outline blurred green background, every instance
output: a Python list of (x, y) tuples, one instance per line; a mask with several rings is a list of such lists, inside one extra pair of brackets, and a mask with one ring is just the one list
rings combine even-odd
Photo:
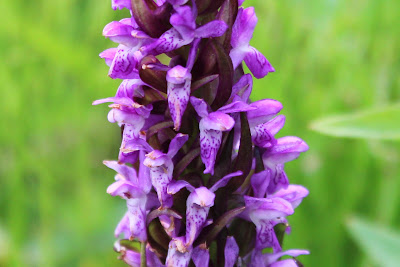
[[(106, 122), (107, 106), (91, 107), (92, 100), (113, 95), (119, 83), (107, 77), (108, 68), (97, 55), (114, 44), (100, 35), (106, 23), (128, 16), (127, 10), (112, 12), (110, 1), (78, 0), (61, 1), (41, 0), (37, 1), (5, 0), (0, 3), (2, 21), (0, 25), (0, 80), (1, 88), (0, 107), (0, 266), (102, 266), (121, 265), (112, 249), (114, 228), (125, 210), (124, 202), (106, 194), (105, 189), (113, 180), (114, 172), (102, 166), (102, 159), (116, 159), (120, 140), (118, 126)], [(293, 233), (286, 238), (284, 248), (310, 248), (312, 255), (300, 257), (305, 266), (373, 266), (370, 259), (354, 244), (344, 225), (353, 214), (361, 215), (373, 221), (396, 228), (400, 226), (399, 143), (327, 137), (311, 131), (309, 127), (311, 121), (326, 115), (344, 113), (395, 102), (400, 99), (400, 2), (396, 0), (379, 1), (343, 0), (246, 0), (246, 6), (255, 5), (259, 21), (252, 44), (265, 54), (277, 71), (255, 82), (253, 99), (273, 98), (283, 102), (287, 123), (281, 135), (296, 135), (307, 141), (312, 149), (297, 160), (285, 166), (292, 183), (305, 185), (311, 193), (290, 219)]]

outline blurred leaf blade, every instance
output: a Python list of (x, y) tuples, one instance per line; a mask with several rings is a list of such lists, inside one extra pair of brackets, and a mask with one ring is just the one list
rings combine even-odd
[(371, 223), (358, 217), (355, 217), (350, 219), (347, 225), (347, 229), (354, 240), (364, 252), (369, 257), (380, 266), (393, 267), (399, 266), (400, 258), (400, 233), (396, 232), (391, 229)]
[(377, 108), (351, 114), (347, 114), (335, 116), (326, 117), (316, 120), (310, 124), (310, 128), (315, 131), (331, 136), (342, 137), (362, 138), (369, 139), (394, 140), (400, 140), (400, 104), (399, 104)]

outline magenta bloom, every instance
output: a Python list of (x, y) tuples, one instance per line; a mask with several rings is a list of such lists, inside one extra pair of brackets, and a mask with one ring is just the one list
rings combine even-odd
[[(107, 193), (125, 200), (126, 208), (114, 232), (118, 239), (114, 247), (122, 260), (130, 266), (185, 267), (192, 265), (199, 267), (216, 266), (247, 266), (286, 267), (299, 266), (298, 256), (309, 253), (305, 250), (283, 250), (283, 237), (291, 232), (290, 219), (296, 209), (308, 194), (308, 190), (300, 185), (291, 184), (284, 168), (285, 164), (295, 159), (308, 150), (308, 146), (300, 137), (279, 135), (287, 120), (281, 112), (283, 105), (275, 99), (250, 100), (254, 78), (261, 78), (275, 70), (265, 57), (250, 43), (257, 21), (254, 8), (241, 8), (244, 1), (160, 0), (111, 0), (113, 10), (127, 9), (131, 16), (118, 21), (112, 21), (103, 28), (103, 36), (116, 43), (115, 47), (107, 49), (99, 54), (109, 68), (108, 73), (109, 78), (122, 80), (114, 96), (94, 101), (93, 105), (109, 103), (108, 121), (121, 127), (121, 146), (114, 151), (118, 161), (103, 161), (106, 166), (116, 171), (115, 180), (107, 189)], [(243, 64), (247, 65), (253, 75), (243, 73)]]

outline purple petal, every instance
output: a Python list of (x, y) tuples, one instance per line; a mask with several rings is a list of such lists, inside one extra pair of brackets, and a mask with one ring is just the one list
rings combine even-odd
[[(153, 150), (153, 149), (143, 138), (145, 137), (134, 137), (126, 142), (124, 145), (125, 146), (119, 150), (124, 153), (129, 153), (143, 151), (147, 153)], [(132, 127), (132, 131), (134, 131), (134, 136), (136, 133), (135, 131), (138, 129), (136, 125), (134, 126), (127, 124), (125, 124), (125, 127), (129, 126)]]
[(224, 113), (231, 113), (244, 112), (249, 111), (256, 110), (256, 108), (249, 105), (242, 101), (234, 101), (234, 102), (225, 106), (224, 106), (217, 110)]
[(184, 84), (188, 79), (190, 80), (191, 79), (191, 75), (190, 71), (186, 68), (179, 65), (178, 65), (168, 70), (166, 78), (167, 82), (177, 85), (180, 84)]
[[(148, 167), (143, 164), (145, 159), (145, 151), (143, 150), (142, 149), (139, 153), (139, 158), (140, 162), (138, 174), (138, 184), (140, 184), (143, 191), (147, 194), (149, 193), (152, 188), (151, 178), (150, 175), (150, 171)], [(148, 202), (151, 202), (151, 200), (148, 195)], [(151, 205), (151, 203), (146, 203), (149, 204)], [(156, 205), (158, 204), (157, 202)]]
[(270, 184), (269, 182), (267, 193), (271, 194), (283, 188), (287, 188), (289, 184), (289, 181), (287, 176), (284, 170), (284, 165), (282, 164), (273, 164), (267, 165), (266, 163), (268, 162), (264, 161), (264, 164), (265, 168), (269, 170), (270, 174)]
[(129, 222), (128, 212), (127, 211), (121, 220), (118, 224), (114, 232), (115, 237), (117, 238), (121, 235), (119, 234), (123, 234), (123, 238), (127, 239), (128, 238), (130, 237), (130, 233)]
[(233, 87), (232, 90), (231, 98), (232, 98), (237, 95), (242, 99), (242, 101), (247, 103), (249, 99), (250, 94), (252, 90), (253, 83), (251, 74), (244, 74), (240, 79)]
[[(196, 196), (192, 194), (194, 193), (191, 193), (187, 201), (186, 220), (186, 236), (185, 241), (186, 239), (185, 247), (190, 247), (198, 236), (198, 235), (203, 227), (205, 227), (205, 223), (207, 219), (208, 213), (210, 208), (208, 207), (202, 207), (198, 205), (193, 205), (192, 198), (199, 198)], [(196, 203), (197, 201), (199, 199), (196, 199)]]
[(113, 102), (117, 101), (115, 100), (119, 98), (116, 97), (107, 97), (109, 98), (99, 99), (92, 102), (92, 105), (97, 105), (105, 103)]
[(199, 38), (203, 38), (218, 37), (223, 35), (226, 31), (228, 27), (228, 26), (224, 21), (220, 20), (214, 20), (200, 27), (195, 30), (195, 37)]
[(264, 124), (267, 129), (272, 135), (276, 135), (283, 127), (285, 122), (286, 117), (283, 115), (279, 115), (277, 116), (271, 120)]
[(220, 131), (230, 131), (233, 127), (235, 123), (235, 122), (232, 117), (222, 112), (218, 111), (210, 113), (209, 113), (207, 117), (202, 118), (200, 122), (200, 128), (211, 130)]
[(278, 217), (284, 217), (293, 214), (294, 212), (292, 205), (287, 201), (281, 198), (274, 197), (272, 198), (259, 198), (244, 196), (245, 203), (246, 205), (246, 209), (245, 213), (241, 213), (246, 217), (250, 219), (254, 222), (255, 221), (262, 221), (260, 220), (267, 221), (272, 220)]
[(230, 237), (227, 237), (226, 243), (224, 251), (225, 263), (224, 267), (233, 267), (237, 260), (239, 253), (239, 248), (233, 236), (228, 236)]
[(235, 69), (239, 66), (244, 59), (247, 53), (247, 50), (241, 47), (236, 47), (238, 48), (232, 48), (229, 55), (232, 61), (233, 67)]
[(293, 208), (295, 208), (300, 204), (304, 197), (306, 197), (309, 193), (309, 192), (305, 187), (298, 185), (289, 185), (288, 188), (284, 189), (278, 191), (271, 196), (275, 197), (279, 197), (282, 198), (286, 200), (292, 204)]
[[(167, 0), (156, 0), (156, 2), (158, 6), (162, 6)], [(182, 1), (188, 1), (186, 0), (181, 0)], [(173, 1), (175, 0), (171, 0), (169, 1)], [(176, 0), (178, 1), (180, 1), (178, 0)]]
[(184, 39), (181, 35), (175, 28), (171, 28), (171, 29), (167, 31), (159, 37), (157, 41), (149, 45), (144, 48), (143, 52), (148, 52), (152, 51), (157, 55), (162, 53), (166, 53), (177, 49), (192, 42), (193, 39)]
[(119, 180), (110, 185), (107, 189), (107, 193), (111, 195), (112, 196), (119, 196), (126, 199), (135, 198), (141, 198), (145, 195), (142, 189), (130, 182), (125, 180)]
[(234, 24), (232, 30), (231, 44), (233, 48), (243, 46), (247, 47), (252, 37), (255, 27), (257, 23), (257, 18), (253, 6), (245, 9), (241, 8), (239, 10)]
[(140, 265), (141, 260), (140, 259), (140, 253), (136, 252), (137, 251), (125, 250), (127, 251), (123, 250), (125, 251), (121, 251), (121, 256), (120, 258), (126, 263), (130, 266), (137, 267), (141, 266)]
[[(111, 40), (116, 43), (122, 44), (126, 46), (132, 47), (137, 45), (138, 41), (137, 39), (132, 37), (131, 33), (133, 29), (132, 25), (125, 24), (118, 21), (113, 21), (105, 26), (103, 30), (103, 35)], [(130, 18), (129, 21), (131, 21)]]
[[(264, 262), (268, 265), (273, 263), (283, 256), (287, 255), (288, 256), (297, 257), (300, 255), (308, 255), (309, 253), (310, 252), (306, 250), (302, 250), (292, 249), (294, 250), (289, 250), (276, 253), (268, 254), (263, 254)], [(298, 265), (293, 265), (296, 266)], [(283, 266), (285, 266), (284, 264)]]
[(192, 192), (189, 197), (188, 202), (196, 204), (201, 207), (210, 207), (214, 205), (215, 194), (210, 190), (205, 187), (199, 187)]
[(180, 7), (176, 7), (175, 9), (176, 13), (173, 14), (170, 18), (170, 22), (173, 27), (177, 30), (182, 37), (182, 38), (186, 40), (190, 40), (189, 44), (193, 39), (194, 39), (196, 26), (195, 19), (194, 15), (191, 8), (188, 6), (182, 6)]
[(167, 192), (168, 186), (172, 179), (173, 164), (170, 158), (165, 154), (159, 151), (155, 150), (150, 153), (146, 155), (146, 159), (144, 160), (143, 164), (150, 168), (150, 175), (152, 184), (157, 192), (158, 198), (162, 206), (169, 208), (172, 204), (172, 197)]
[(254, 195), (257, 198), (261, 198), (265, 197), (270, 180), (270, 172), (267, 170), (265, 170), (258, 173), (253, 174), (253, 176), (251, 178), (251, 185), (253, 189)]
[(126, 79), (124, 80), (123, 80), (118, 89), (115, 97), (124, 97), (132, 99), (134, 97), (144, 98), (144, 92), (142, 88), (142, 85), (146, 85), (139, 79)]
[(278, 261), (268, 266), (271, 267), (298, 267), (297, 262), (296, 264), (295, 260), (291, 259), (286, 259), (284, 260)]
[(256, 108), (256, 110), (247, 112), (250, 128), (252, 128), (258, 125), (266, 122), (273, 118), (276, 114), (280, 112), (283, 107), (281, 103), (278, 101), (271, 99), (266, 99), (262, 100), (256, 101), (249, 105)]
[(251, 128), (251, 131), (252, 139), (255, 145), (261, 147), (266, 147), (264, 148), (270, 147), (274, 145), (276, 145), (277, 142), (274, 136), (284, 125), (285, 121), (285, 116), (283, 115), (278, 115), (278, 116), (271, 120), (263, 124), (261, 124), (253, 128)]
[(138, 59), (141, 57), (137, 54), (135, 50), (127, 48), (121, 48), (117, 50), (117, 51), (113, 61), (110, 67), (109, 74), (108, 72), (109, 77), (113, 78), (113, 79), (117, 78), (122, 79), (132, 79), (139, 78), (138, 72), (136, 68), (138, 63)]
[(99, 54), (100, 58), (106, 59), (105, 60), (106, 64), (110, 67), (116, 54), (118, 49), (116, 48), (110, 48), (105, 50)]
[(197, 98), (192, 96), (191, 98), (190, 96), (190, 101), (192, 105), (196, 111), (198, 115), (202, 118), (208, 116), (209, 113), (208, 110), (209, 109), (207, 103), (202, 99)]
[(124, 164), (121, 164), (116, 161), (103, 161), (103, 164), (110, 168), (114, 170), (119, 174), (118, 177), (119, 178), (123, 180), (130, 181), (134, 183), (137, 183), (137, 174), (135, 169)]
[(256, 224), (256, 226), (256, 249), (263, 249), (268, 247), (272, 247), (274, 251), (278, 251), (281, 250), (281, 247), (274, 231), (275, 222), (271, 221), (262, 221)]
[(277, 144), (272, 147), (264, 153), (263, 157), (264, 165), (268, 160), (268, 163), (282, 164), (295, 159), (299, 156), (301, 152), (305, 152), (309, 149), (308, 145), (301, 139), (297, 137), (293, 136), (288, 136), (277, 139)]
[(167, 155), (171, 158), (173, 158), (176, 154), (186, 142), (188, 140), (189, 136), (186, 134), (184, 134), (178, 133), (171, 141)]
[(138, 131), (142, 128), (145, 122), (145, 120), (143, 117), (133, 113), (124, 111), (119, 109), (114, 108), (109, 111), (107, 118), (109, 122), (114, 123), (116, 122), (120, 124), (129, 124), (134, 125), (136, 129), (140, 129)]
[(190, 50), (187, 62), (187, 66), (186, 67), (190, 72), (193, 67), (195, 60), (197, 52), (198, 47), (200, 42), (200, 39), (198, 38), (196, 38), (193, 42)]
[(146, 198), (145, 196), (141, 198), (136, 198), (128, 199), (127, 202), (129, 221), (130, 230), (131, 234), (131, 238), (136, 238), (140, 240), (141, 242), (145, 242), (147, 240), (146, 227), (146, 219), (145, 208)]
[[(183, 5), (189, 0), (166, 0), (172, 5)], [(165, 2), (165, 0), (162, 1)]]
[(123, 132), (122, 140), (120, 148), (120, 150), (118, 158), (119, 162), (126, 163), (134, 164), (137, 160), (139, 155), (138, 154), (138, 150), (132, 150), (126, 145), (136, 139), (140, 139), (136, 135), (141, 130), (129, 124), (125, 124)]
[(185, 187), (191, 192), (193, 192), (195, 189), (190, 183), (184, 180), (177, 180), (179, 181), (172, 182), (168, 185), (168, 189), (167, 190), (168, 194), (175, 194), (181, 190), (181, 189)]
[(249, 47), (244, 59), (245, 62), (248, 67), (254, 76), (258, 79), (265, 77), (269, 72), (274, 72), (275, 70), (263, 54), (253, 47)]
[(238, 171), (233, 173), (232, 173), (225, 176), (219, 180), (209, 189), (211, 192), (215, 192), (216, 191), (220, 188), (226, 186), (228, 182), (229, 182), (232, 177), (236, 177), (241, 175), (243, 174), (242, 171)]
[(209, 265), (209, 257), (210, 259), (209, 251), (208, 249), (204, 247), (203, 249), (201, 245), (194, 249), (192, 255), (192, 259), (196, 267), (208, 267)]

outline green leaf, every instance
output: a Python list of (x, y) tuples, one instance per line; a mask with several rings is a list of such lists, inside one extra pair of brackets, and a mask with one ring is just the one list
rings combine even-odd
[(322, 118), (311, 123), (311, 129), (318, 132), (332, 136), (343, 137), (363, 138), (370, 139), (400, 140), (400, 104), (390, 106), (382, 107), (355, 113)]
[(350, 219), (347, 225), (348, 230), (353, 238), (367, 256), (380, 266), (391, 267), (399, 266), (400, 260), (400, 233), (388, 228), (368, 222), (362, 219), (356, 217)]

